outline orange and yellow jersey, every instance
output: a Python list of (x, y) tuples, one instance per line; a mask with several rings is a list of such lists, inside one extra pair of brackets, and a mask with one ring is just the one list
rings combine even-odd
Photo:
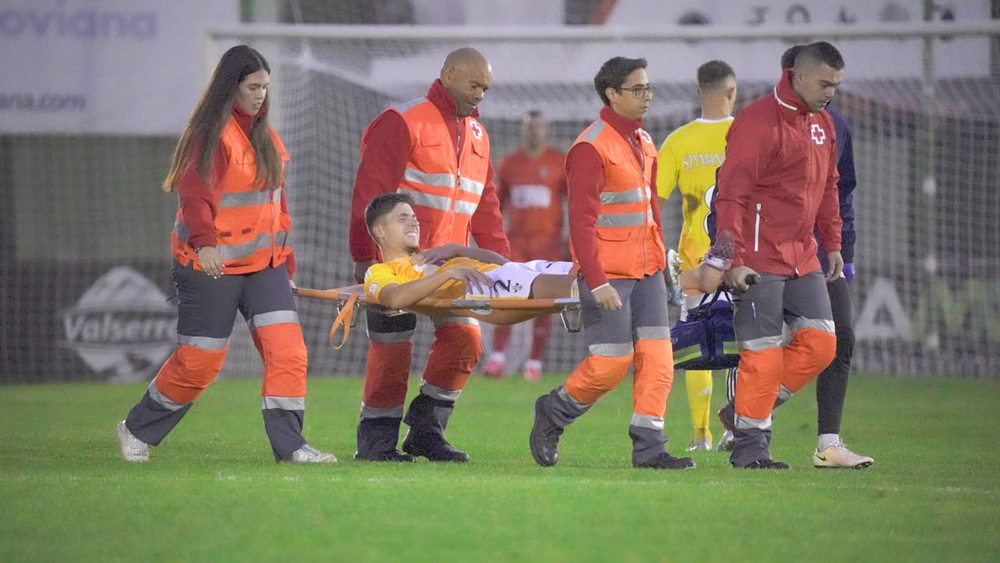
[(666, 200), (677, 186), (681, 194), (683, 220), (678, 247), (678, 252), (682, 260), (682, 269), (689, 269), (698, 265), (711, 244), (707, 226), (707, 219), (710, 209), (710, 204), (716, 183), (716, 173), (725, 158), (726, 136), (733, 121), (733, 116), (718, 120), (697, 119), (679, 128), (669, 135), (660, 150), (658, 158), (657, 191), (660, 197)]
[[(413, 256), (406, 256), (388, 262), (372, 264), (365, 274), (364, 284), (366, 298), (378, 301), (380, 293), (387, 285), (402, 284), (420, 279), (432, 274), (440, 269), (459, 267), (471, 268), (484, 273), (499, 268), (498, 264), (486, 263), (466, 257), (457, 257), (447, 260), (440, 265), (428, 264), (417, 265), (413, 263)], [(429, 296), (434, 298), (455, 299), (465, 298), (466, 290), (464, 283), (454, 280), (448, 280)]]

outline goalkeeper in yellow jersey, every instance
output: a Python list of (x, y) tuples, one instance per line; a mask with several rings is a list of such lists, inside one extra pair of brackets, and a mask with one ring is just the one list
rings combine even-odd
[[(659, 151), (657, 183), (658, 195), (666, 201), (677, 186), (681, 196), (683, 219), (676, 260), (671, 256), (671, 263), (679, 260), (681, 272), (696, 269), (711, 244), (706, 222), (716, 181), (716, 172), (725, 157), (726, 136), (733, 119), (732, 115), (737, 89), (735, 71), (722, 60), (712, 60), (700, 66), (697, 72), (698, 89), (701, 105), (701, 117), (679, 128), (669, 135)], [(711, 371), (687, 370), (685, 377), (694, 434), (687, 450), (710, 450), (713, 438), (709, 427), (712, 380)], [(687, 311), (700, 303), (702, 293), (690, 289), (685, 292), (681, 304), (681, 319), (685, 320)]]
[(410, 307), (426, 297), (450, 299), (517, 299), (571, 297), (577, 294), (575, 276), (571, 275), (573, 263), (541, 260), (526, 262), (511, 262), (496, 252), (454, 244), (449, 244), (419, 252), (420, 225), (412, 208), (413, 199), (405, 194), (391, 193), (377, 196), (369, 204), (365, 213), (365, 220), (370, 234), (378, 246), (382, 260), (370, 266), (365, 274), (364, 287), (366, 295), (389, 309), (402, 309)]

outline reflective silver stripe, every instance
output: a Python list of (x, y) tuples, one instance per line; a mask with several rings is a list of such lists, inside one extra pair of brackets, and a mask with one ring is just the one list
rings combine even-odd
[(202, 350), (215, 351), (225, 350), (227, 348), (229, 337), (222, 338), (218, 338), (199, 336), (190, 336), (178, 334), (177, 339), (178, 345), (188, 345)]
[(234, 207), (262, 205), (273, 201), (278, 190), (257, 190), (259, 191), (241, 192), (231, 192), (223, 193), (220, 199), (219, 208), (230, 208)]
[(155, 379), (149, 383), (148, 390), (150, 398), (165, 408), (172, 411), (176, 411), (192, 403), (179, 403), (172, 400), (159, 391), (155, 384)]
[(420, 387), (420, 393), (435, 399), (447, 401), (456, 401), (462, 393), (462, 389), (451, 391), (453, 390), (447, 390), (429, 383), (422, 379), (421, 378)]
[(645, 415), (633, 413), (631, 418), (630, 425), (633, 426), (661, 431), (664, 429), (664, 420), (662, 416)]
[(773, 348), (781, 347), (783, 343), (783, 338), (780, 334), (776, 336), (769, 336), (743, 341), (745, 340), (739, 340), (737, 344), (740, 351), (760, 351)]
[(434, 327), (437, 328), (443, 324), (450, 323), (474, 326), (479, 326), (479, 322), (477, 319), (469, 317), (448, 317), (444, 318), (436, 317), (433, 320)]
[(395, 406), (382, 408), (369, 406), (362, 402), (361, 406), (360, 415), (360, 419), (389, 418), (402, 418), (403, 414), (403, 406), (402, 404)]
[(600, 135), (604, 128), (605, 124), (604, 120), (596, 120), (590, 127), (588, 132), (581, 140), (581, 142), (592, 142)]
[(456, 176), (444, 173), (425, 173), (412, 168), (405, 168), (403, 179), (407, 181), (412, 182), (439, 187), (454, 188), (456, 183)]
[(270, 233), (264, 233), (259, 235), (252, 241), (245, 243), (233, 245), (228, 245), (220, 244), (216, 247), (222, 260), (233, 260), (246, 257), (251, 255), (258, 250), (263, 248), (267, 248), (271, 246), (271, 237)]
[(616, 357), (625, 357), (634, 354), (633, 342), (626, 343), (608, 343), (592, 344), (588, 346), (589, 354), (593, 356)]
[(793, 394), (793, 392), (787, 388), (784, 384), (780, 384), (779, 390), (778, 399), (782, 401), (787, 401)]
[(478, 203), (469, 202), (465, 201), (457, 200), (454, 207), (454, 212), (456, 213), (468, 215), (473, 215), (478, 207)]
[(459, 177), (459, 189), (465, 192), (477, 195), (481, 195), (484, 190), (485, 184), (463, 177)]
[(294, 411), (301, 411), (305, 410), (305, 397), (288, 397), (266, 396), (262, 396), (261, 401), (261, 406), (262, 410), (275, 409)]
[(592, 406), (591, 404), (582, 402), (573, 397), (566, 391), (565, 386), (560, 386), (557, 392), (559, 398), (579, 411), (584, 412)]
[(413, 198), (415, 204), (448, 212), (451, 208), (451, 198), (447, 197), (424, 193), (415, 190), (400, 188), (396, 193), (403, 193)]
[(416, 106), (429, 100), (425, 97), (421, 97), (415, 99), (392, 106), (389, 108), (400, 113), (404, 113), (409, 110)]
[(801, 329), (810, 328), (830, 333), (835, 333), (835, 324), (833, 320), (817, 319), (809, 319), (801, 317), (796, 317), (789, 325), (790, 332), (793, 333)]
[(758, 419), (742, 416), (737, 414), (735, 418), (735, 424), (737, 429), (753, 429), (766, 430), (771, 428), (772, 420), (770, 415), (765, 419)]
[(279, 324), (299, 324), (298, 316), (296, 311), (288, 310), (279, 310), (255, 315), (249, 320), (250, 331), (259, 328)]
[(414, 334), (414, 330), (411, 330), (399, 332), (389, 332), (385, 333), (381, 332), (374, 332), (369, 329), (368, 332), (368, 336), (371, 341), (382, 344), (389, 344), (407, 342), (411, 340)]
[(630, 189), (632, 190), (620, 191), (600, 192), (600, 200), (601, 204), (637, 203), (648, 201), (647, 193), (645, 188)]
[(596, 226), (601, 227), (633, 227), (642, 225), (653, 220), (651, 209), (645, 212), (606, 214), (599, 214), (596, 222)]
[(190, 234), (189, 229), (182, 223), (178, 220), (179, 221), (175, 221), (174, 230), (179, 240), (187, 242)]
[(670, 328), (667, 326), (647, 326), (645, 327), (636, 327), (634, 330), (634, 340), (670, 340)]

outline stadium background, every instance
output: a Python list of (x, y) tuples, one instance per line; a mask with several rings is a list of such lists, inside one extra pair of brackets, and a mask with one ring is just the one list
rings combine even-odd
[[(862, 28), (867, 25), (984, 24), (990, 31), (975, 36), (934, 39), (834, 39), (847, 58), (847, 79), (834, 104), (852, 126), (858, 170), (858, 279), (853, 287), (857, 336), (855, 371), (913, 376), (931, 374), (996, 378), (1000, 351), (1000, 55), (998, 0), (800, 2), (765, 0), (728, 11), (723, 3), (582, 0), (504, 3), (414, 0), (317, 2), (286, 0), (205, 3), (100, 1), (34, 2), (16, 0), (0, 6), (0, 48), (13, 55), (0, 63), (9, 82), (0, 93), (0, 382), (21, 383), (55, 380), (136, 381), (150, 378), (171, 348), (176, 309), (169, 301), (169, 238), (177, 201), (159, 190), (176, 137), (217, 56), (240, 35), (263, 51), (273, 65), (274, 122), (293, 156), (288, 183), (301, 286), (334, 287), (349, 284), (352, 267), (346, 243), (350, 196), (360, 136), (367, 123), (385, 107), (423, 94), (448, 50), (461, 45), (476, 45), (494, 60), (494, 84), (481, 108), (495, 162), (516, 146), (519, 115), (539, 108), (551, 118), (551, 142), (564, 150), (599, 109), (589, 78), (608, 55), (647, 56), (657, 94), (645, 126), (658, 145), (671, 130), (698, 115), (692, 70), (709, 58), (725, 58), (736, 68), (740, 85), (739, 107), (768, 92), (775, 82), (780, 52), (794, 41), (829, 37), (817, 30)], [(101, 86), (130, 92), (135, 84), (150, 84), (162, 94), (119, 99), (107, 114), (94, 111), (101, 103), (90, 98), (80, 109), (66, 83), (85, 83), (88, 75), (56, 76), (34, 63), (74, 47), (73, 24), (96, 5), (99, 15), (133, 10), (90, 34), (88, 48), (73, 54), (95, 64), (129, 30), (139, 39), (146, 12), (158, 17), (159, 49), (138, 75), (124, 67), (100, 73)], [(355, 376), (362, 372), (367, 341), (359, 334), (337, 353), (324, 340), (334, 310), (329, 302), (301, 301), (300, 312), (310, 351), (312, 377)], [(223, 378), (257, 377), (261, 367), (240, 318)], [(577, 337), (556, 330), (548, 356), (547, 371), (568, 371), (584, 353)], [(802, 33), (788, 38), (678, 40), (669, 34), (712, 33), (712, 27)], [(680, 206), (672, 199), (664, 211), (668, 245), (676, 241)], [(415, 349), (419, 371), (429, 340), (429, 323), (422, 319)], [(411, 36), (393, 39), (378, 24), (418, 24)], [(212, 15), (193, 25), (184, 19), (185, 7)], [(551, 35), (525, 36), (524, 26), (551, 25)], [(659, 30), (658, 38), (632, 38), (628, 29)], [(282, 39), (261, 32), (283, 22)], [(317, 29), (324, 24), (350, 24), (354, 27)], [(188, 72), (175, 82), (174, 65)], [(25, 83), (43, 88), (25, 95)]]

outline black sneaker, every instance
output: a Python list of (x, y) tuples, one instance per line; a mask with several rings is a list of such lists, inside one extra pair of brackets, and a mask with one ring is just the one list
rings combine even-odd
[(639, 468), (664, 469), (691, 469), (696, 467), (694, 460), (688, 457), (675, 457), (666, 452), (663, 452), (644, 463), (640, 464), (634, 464), (634, 467)]
[(731, 433), (735, 433), (735, 407), (734, 402), (730, 401), (718, 411), (718, 418), (725, 429)]
[(739, 467), (743, 469), (759, 469), (782, 470), (790, 469), (790, 465), (786, 462), (778, 461), (768, 458), (758, 460), (748, 465)]
[(534, 422), (530, 433), (529, 442), (530, 451), (536, 463), (542, 466), (554, 466), (558, 460), (558, 441), (564, 429), (554, 423), (544, 411), (544, 402), (549, 394), (545, 394), (537, 399), (535, 405)]
[(408, 454), (395, 449), (392, 450), (365, 454), (355, 453), (354, 458), (357, 461), (388, 462), (414, 462), (414, 457)]
[(408, 454), (417, 457), (424, 457), (433, 462), (451, 462), (464, 463), (469, 461), (469, 456), (466, 452), (453, 448), (443, 437), (435, 433), (414, 433), (411, 428), (402, 444), (402, 450)]

